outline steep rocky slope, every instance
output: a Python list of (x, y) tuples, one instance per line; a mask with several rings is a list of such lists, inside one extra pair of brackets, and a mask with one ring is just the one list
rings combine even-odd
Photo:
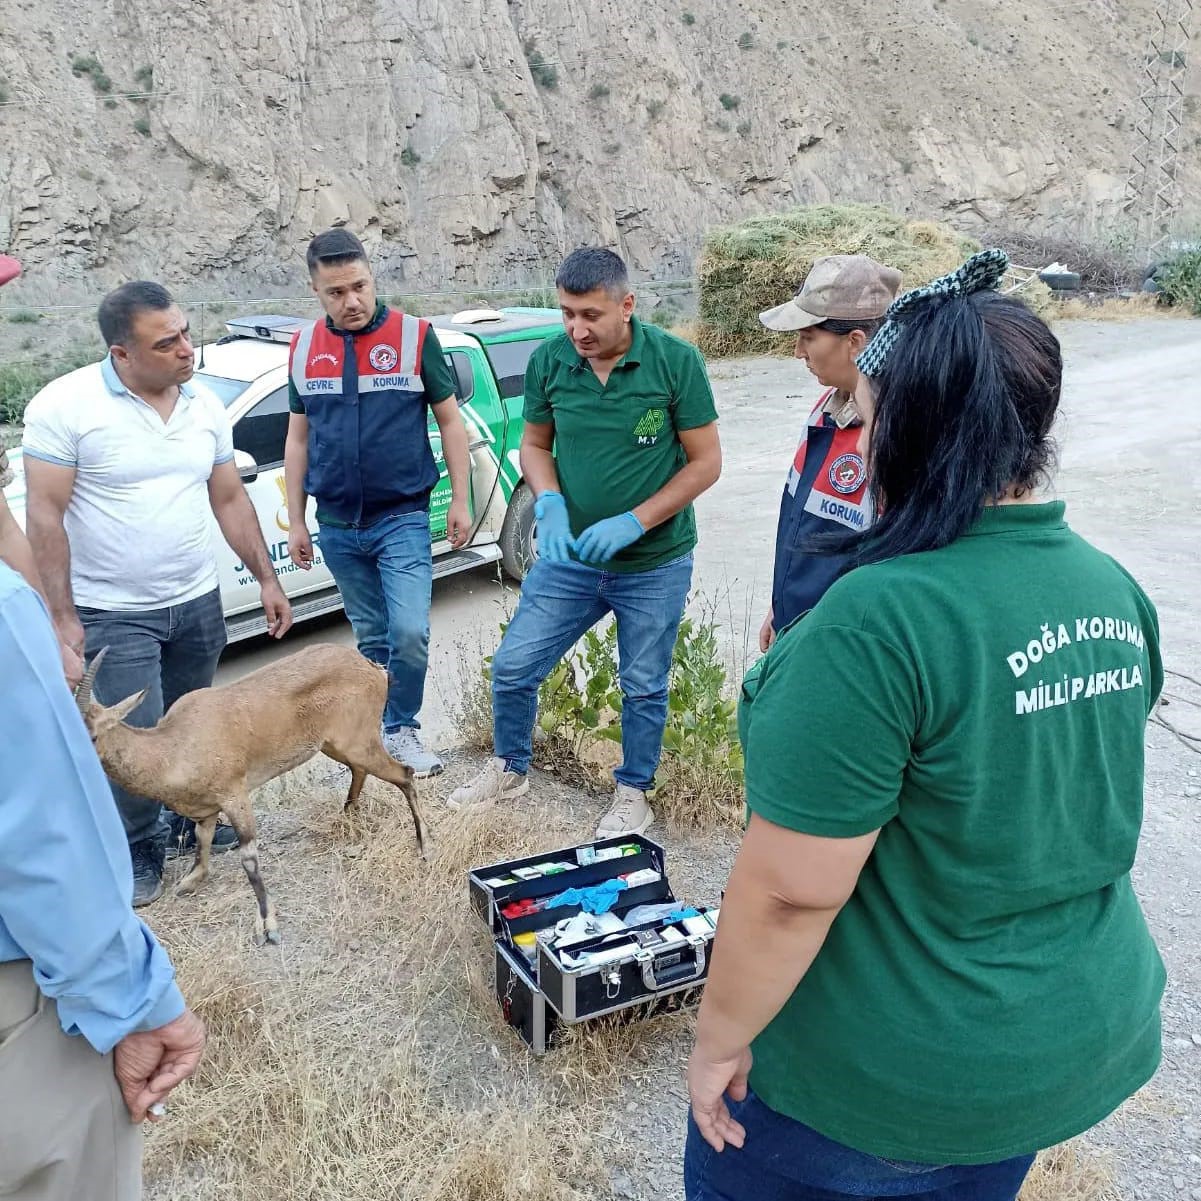
[[(174, 0), (148, 5), (128, 0), (0, 0), (0, 240), (30, 265), (23, 295), (90, 296), (116, 279), (143, 273), (236, 294), (298, 286), (305, 238), (328, 223), (345, 222), (368, 236), (394, 286), (491, 286), (537, 280), (563, 248), (586, 239), (619, 246), (641, 273), (661, 278), (687, 274), (707, 225), (796, 201), (857, 199), (971, 220), (1036, 217), (1105, 221), (1120, 193), (1129, 155), (1138, 71), (1155, 0), (853, 0), (837, 5), (761, 0)], [(1185, 192), (1201, 188), (1195, 148), (1185, 166)]]

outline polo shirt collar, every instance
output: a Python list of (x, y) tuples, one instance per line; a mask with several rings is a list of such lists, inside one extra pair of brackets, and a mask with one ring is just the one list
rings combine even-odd
[[(140, 400), (124, 383), (120, 378), (113, 363), (111, 353), (102, 360), (101, 367), (101, 374), (106, 387), (111, 394), (117, 396), (130, 396)], [(191, 400), (194, 396), (196, 391), (190, 382), (186, 382), (179, 385), (181, 396)]]
[(381, 301), (377, 301), (375, 312), (371, 321), (361, 329), (352, 331), (342, 329), (336, 326), (328, 315), (324, 318), (327, 329), (332, 333), (338, 336), (359, 336), (373, 333), (378, 330), (388, 316), (389, 311), (387, 305)]
[[(640, 365), (647, 341), (641, 322), (636, 316), (632, 316), (630, 324), (631, 328), (631, 345), (621, 359), (614, 365), (614, 370), (622, 367)], [(563, 340), (557, 352), (557, 357), (570, 366), (573, 371), (583, 370), (590, 365), (576, 350), (569, 336), (564, 332)]]

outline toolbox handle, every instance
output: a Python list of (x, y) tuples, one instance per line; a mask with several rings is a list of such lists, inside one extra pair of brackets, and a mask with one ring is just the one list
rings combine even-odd
[(661, 974), (657, 974), (655, 968), (655, 952), (649, 951), (639, 952), (636, 956), (640, 963), (643, 982), (648, 991), (659, 991), (700, 977), (705, 973), (707, 957), (705, 940), (698, 940), (693, 944), (694, 960), (691, 964), (685, 962), (674, 965)]

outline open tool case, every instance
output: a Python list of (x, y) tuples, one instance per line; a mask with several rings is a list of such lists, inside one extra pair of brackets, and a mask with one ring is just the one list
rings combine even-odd
[[(624, 1011), (633, 1020), (695, 1001), (706, 977), (718, 911), (677, 903), (668, 879), (663, 848), (643, 835), (626, 835), (475, 869), (469, 875), (470, 901), (495, 938), (495, 990), (505, 1020), (538, 1055), (547, 1050), (560, 1023), (573, 1024), (606, 1014)], [(570, 890), (619, 889), (610, 910), (589, 918), (579, 902), (547, 906), (546, 902)], [(626, 918), (651, 905), (660, 911), (646, 919), (627, 923)]]

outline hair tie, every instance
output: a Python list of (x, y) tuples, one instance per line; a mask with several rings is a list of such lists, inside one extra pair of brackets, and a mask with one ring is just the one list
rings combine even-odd
[(905, 292), (890, 305), (885, 314), (885, 322), (856, 359), (856, 366), (863, 375), (871, 377), (879, 374), (898, 340), (906, 317), (932, 300), (953, 297), (966, 297), (977, 292), (996, 289), (1009, 265), (1008, 255), (998, 247), (984, 250), (970, 257), (956, 269), (922, 287)]

